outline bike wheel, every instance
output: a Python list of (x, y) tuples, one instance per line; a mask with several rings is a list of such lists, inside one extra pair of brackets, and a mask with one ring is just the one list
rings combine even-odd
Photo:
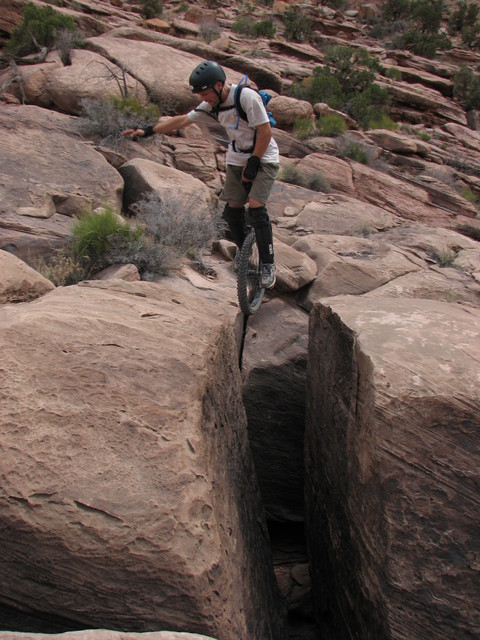
[(265, 291), (260, 285), (261, 277), (261, 265), (254, 231), (251, 231), (245, 240), (241, 249), (237, 282), (237, 291), (239, 304), (240, 308), (245, 315), (253, 315), (258, 309), (263, 299)]

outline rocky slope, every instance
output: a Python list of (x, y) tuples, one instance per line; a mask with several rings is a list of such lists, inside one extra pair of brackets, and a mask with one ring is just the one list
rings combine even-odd
[[(165, 4), (161, 18), (144, 21), (135, 3), (74, 0), (57, 9), (73, 17), (87, 44), (71, 51), (68, 65), (55, 50), (35, 64), (4, 64), (0, 79), (2, 146), (0, 161), (0, 318), (1, 330), (0, 507), (1, 512), (0, 627), (22, 631), (49, 631), (101, 627), (135, 632), (167, 630), (205, 634), (219, 640), (344, 639), (474, 638), (480, 633), (478, 539), (480, 348), (480, 222), (474, 196), (480, 196), (480, 135), (475, 129), (475, 112), (467, 113), (452, 96), (452, 78), (461, 63), (480, 64), (480, 56), (458, 45), (432, 60), (389, 49), (369, 35), (368, 22), (378, 13), (380, 3), (354, 4), (344, 13), (313, 5), (302, 6), (316, 25), (310, 42), (293, 43), (279, 34), (269, 40), (238, 36), (231, 27), (244, 8), (231, 3), (212, 10), (201, 3)], [(208, 258), (216, 278), (202, 276), (187, 265), (157, 283), (139, 282), (135, 268), (109, 279), (56, 288), (31, 267), (67, 242), (78, 211), (107, 204), (121, 214), (145, 192), (186, 194), (214, 206), (221, 186), (225, 147), (198, 129), (138, 142), (84, 135), (81, 101), (121, 94), (120, 77), (144, 104), (151, 97), (166, 113), (194, 106), (185, 79), (202, 58), (217, 59), (234, 82), (244, 74), (271, 92), (282, 168), (325, 177), (328, 193), (278, 181), (268, 205), (274, 227), (278, 284), (246, 326), (237, 309), (231, 244), (221, 240)], [(376, 76), (392, 97), (390, 116), (401, 124), (398, 130), (362, 130), (346, 117), (350, 132), (337, 139), (316, 136), (300, 141), (292, 132), (297, 117), (317, 119), (330, 109), (292, 98), (290, 87), (324, 61), (324, 46), (341, 43), (365, 47), (387, 67), (401, 69), (402, 80)], [(0, 21), (4, 41), (21, 20), (22, 0), (7, 0)], [(267, 11), (279, 28), (287, 3), (277, 2)], [(368, 165), (349, 158), (344, 149), (353, 145), (364, 152)], [(206, 25), (214, 25), (217, 38), (206, 43)], [(260, 19), (265, 7), (249, 8)], [(18, 637), (0, 630), (0, 639)]]

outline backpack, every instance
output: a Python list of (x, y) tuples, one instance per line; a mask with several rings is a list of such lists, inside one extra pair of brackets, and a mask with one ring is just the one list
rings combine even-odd
[[(235, 89), (234, 98), (235, 109), (236, 109), (238, 115), (237, 124), (238, 129), (239, 119), (240, 118), (248, 123), (247, 115), (240, 102), (241, 91), (246, 87), (256, 92), (261, 97), (265, 108), (272, 98), (272, 95), (263, 90), (258, 90), (247, 84), (248, 76), (245, 75)], [(277, 124), (271, 111), (267, 111), (268, 118), (271, 126), (273, 127)]]

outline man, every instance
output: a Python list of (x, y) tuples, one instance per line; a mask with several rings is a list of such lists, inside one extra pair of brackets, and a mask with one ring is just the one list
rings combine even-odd
[(240, 118), (236, 110), (234, 101), (236, 85), (228, 85), (223, 67), (212, 61), (204, 61), (195, 68), (190, 77), (189, 84), (193, 93), (198, 94), (202, 102), (197, 108), (184, 115), (174, 116), (159, 120), (153, 127), (127, 129), (121, 135), (133, 137), (144, 137), (157, 133), (169, 133), (198, 122), (208, 124), (213, 118), (224, 127), (229, 138), (229, 145), (226, 158), (226, 178), (221, 198), (227, 202), (223, 214), (236, 245), (240, 249), (246, 236), (245, 205), (248, 204), (249, 221), (255, 230), (262, 267), (261, 287), (270, 288), (274, 286), (276, 278), (274, 259), (272, 227), (266, 208), (266, 204), (279, 169), (279, 154), (277, 145), (272, 136), (271, 125), (261, 97), (257, 92), (247, 87), (243, 88), (240, 95), (240, 103), (249, 121)]

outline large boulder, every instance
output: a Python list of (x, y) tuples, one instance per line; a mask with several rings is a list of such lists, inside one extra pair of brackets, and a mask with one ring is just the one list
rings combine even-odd
[(106, 100), (113, 96), (118, 97), (135, 96), (141, 104), (147, 104), (147, 93), (142, 84), (123, 69), (97, 53), (86, 50), (73, 50), (70, 54), (71, 64), (65, 66), (53, 68), (48, 75), (46, 85), (46, 90), (53, 104), (64, 113), (79, 115), (82, 111), (82, 101), (87, 98), (99, 100)]
[(0, 303), (29, 301), (41, 296), (55, 288), (53, 284), (39, 273), (30, 267), (24, 262), (8, 252), (0, 250)]
[(478, 366), (480, 359), (480, 310), (469, 305), (450, 304), (439, 301), (342, 296), (314, 306), (310, 319), (307, 395), (308, 399), (305, 445), (307, 533), (316, 610), (319, 619), (328, 611), (337, 634), (343, 638), (407, 640), (444, 637), (470, 640), (480, 625), (478, 600), (478, 488), (480, 481), (480, 454), (478, 425), (480, 421), (480, 382)]
[(0, 307), (1, 377), (0, 457), (2, 465), (0, 503), (0, 604), (55, 619), (56, 615), (78, 627), (142, 631), (164, 629), (202, 633), (220, 638), (284, 639), (283, 619), (277, 598), (266, 529), (248, 442), (236, 343), (228, 318), (211, 304), (152, 283), (127, 283), (118, 280), (58, 288), (32, 303)]
[(115, 212), (120, 212), (122, 204), (123, 180), (116, 170), (111, 167), (103, 156), (79, 138), (75, 121), (72, 117), (33, 106), (0, 105), (0, 124), (2, 128), (2, 151), (0, 159), (0, 248), (7, 248), (20, 257), (27, 258), (46, 253), (63, 244), (70, 233), (73, 218), (88, 209), (108, 204)]
[(139, 80), (159, 106), (163, 114), (168, 113), (174, 110), (179, 113), (189, 110), (198, 104), (198, 100), (191, 92), (188, 84), (188, 80), (193, 69), (203, 60), (190, 53), (178, 50), (160, 43), (135, 40), (107, 35), (89, 39), (88, 44), (91, 49), (105, 58), (128, 70), (130, 74)]
[(166, 192), (170, 194), (172, 198), (192, 208), (192, 215), (195, 215), (195, 209), (200, 210), (212, 202), (213, 195), (209, 188), (200, 180), (177, 169), (161, 165), (151, 160), (137, 158), (127, 162), (118, 169), (125, 182), (124, 199), (123, 203), (126, 210), (133, 204), (143, 199), (146, 195), (154, 192), (160, 195)]

